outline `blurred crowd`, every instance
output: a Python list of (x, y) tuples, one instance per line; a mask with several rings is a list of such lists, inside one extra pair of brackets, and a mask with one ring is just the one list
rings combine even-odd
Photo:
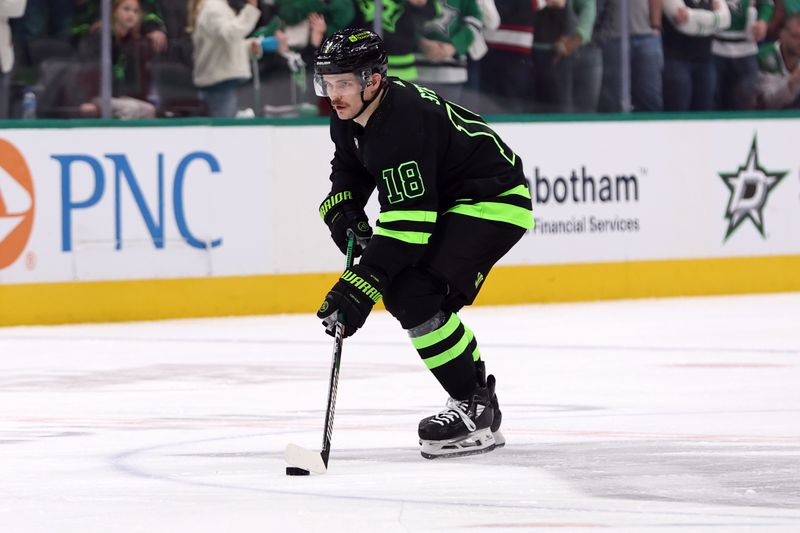
[[(447, 98), (484, 114), (782, 109), (800, 107), (800, 0), (384, 0), (376, 7), (374, 0), (111, 0), (111, 113), (117, 118), (289, 116), (327, 114), (326, 104), (315, 97), (310, 79), (314, 53), (327, 35), (346, 27), (374, 27), (377, 14), (389, 55), (389, 74), (433, 88)], [(0, 118), (74, 118), (99, 116), (102, 36), (100, 0), (0, 0)]]

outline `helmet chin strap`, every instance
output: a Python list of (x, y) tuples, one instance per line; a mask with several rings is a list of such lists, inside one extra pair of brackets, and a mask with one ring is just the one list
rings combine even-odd
[(354, 120), (357, 118), (366, 110), (368, 106), (378, 98), (383, 92), (385, 85), (382, 79), (379, 89), (372, 98), (368, 101), (364, 99), (364, 94), (363, 90), (360, 94), (362, 105), (360, 111), (350, 120)]

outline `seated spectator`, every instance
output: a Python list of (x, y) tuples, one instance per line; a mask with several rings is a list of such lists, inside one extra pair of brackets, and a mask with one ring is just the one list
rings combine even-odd
[(730, 27), (730, 12), (725, 0), (663, 0), (663, 37), (664, 59), (663, 86), (664, 109), (668, 111), (698, 111), (709, 110), (713, 108), (716, 85), (716, 73), (711, 48), (712, 34)]
[[(142, 14), (140, 0), (112, 0), (112, 90), (111, 111), (114, 118), (130, 119), (137, 118), (155, 118), (156, 107), (147, 100), (150, 87), (149, 62), (153, 55), (152, 42), (141, 35)], [(89, 34), (79, 43), (79, 57), (86, 62), (90, 75), (85, 78), (86, 87), (96, 96), (80, 106), (81, 116), (96, 117), (100, 115), (100, 105), (97, 88), (99, 84), (99, 73), (96, 61), (100, 56), (101, 44), (101, 22), (96, 22), (92, 27)]]
[(768, 109), (800, 108), (800, 14), (794, 14), (786, 18), (783, 27), (779, 32), (779, 41), (762, 45), (759, 52), (760, 76), (758, 92), (758, 100), (761, 108)]
[[(141, 25), (140, 34), (145, 36), (150, 42), (155, 53), (161, 53), (167, 49), (166, 27), (164, 23), (161, 11), (160, 0), (141, 0), (140, 4), (141, 16)], [(73, 38), (79, 40), (88, 34), (99, 22), (101, 17), (100, 0), (77, 0), (72, 25)]]

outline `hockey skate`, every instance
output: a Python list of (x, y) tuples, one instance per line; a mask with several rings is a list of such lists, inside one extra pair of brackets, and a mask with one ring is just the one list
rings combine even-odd
[[(424, 419), (420, 422), (418, 431), (421, 447), (421, 455), (428, 459), (464, 456), (488, 452), (498, 447), (498, 442), (493, 432), (495, 410), (493, 404), (495, 379), (490, 375), (485, 386), (478, 385), (468, 399), (461, 401), (449, 398), (445, 409), (436, 415)], [(499, 422), (497, 428), (499, 434)]]

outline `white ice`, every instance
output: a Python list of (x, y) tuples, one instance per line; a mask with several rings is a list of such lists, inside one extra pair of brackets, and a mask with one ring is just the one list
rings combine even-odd
[(415, 430), (419, 419), (440, 410), (446, 398), (392, 317), (377, 311), (363, 330), (345, 343), (329, 473), (307, 477), (286, 477), (283, 450), (287, 443), (320, 448), (332, 344), (313, 315), (305, 315), (0, 329), (0, 532), (90, 533), (348, 531), (637, 531), (800, 532), (800, 294), (765, 295), (464, 309), (460, 316), (476, 334), (489, 371), (496, 375), (508, 447), (482, 456), (431, 461), (420, 458)]

